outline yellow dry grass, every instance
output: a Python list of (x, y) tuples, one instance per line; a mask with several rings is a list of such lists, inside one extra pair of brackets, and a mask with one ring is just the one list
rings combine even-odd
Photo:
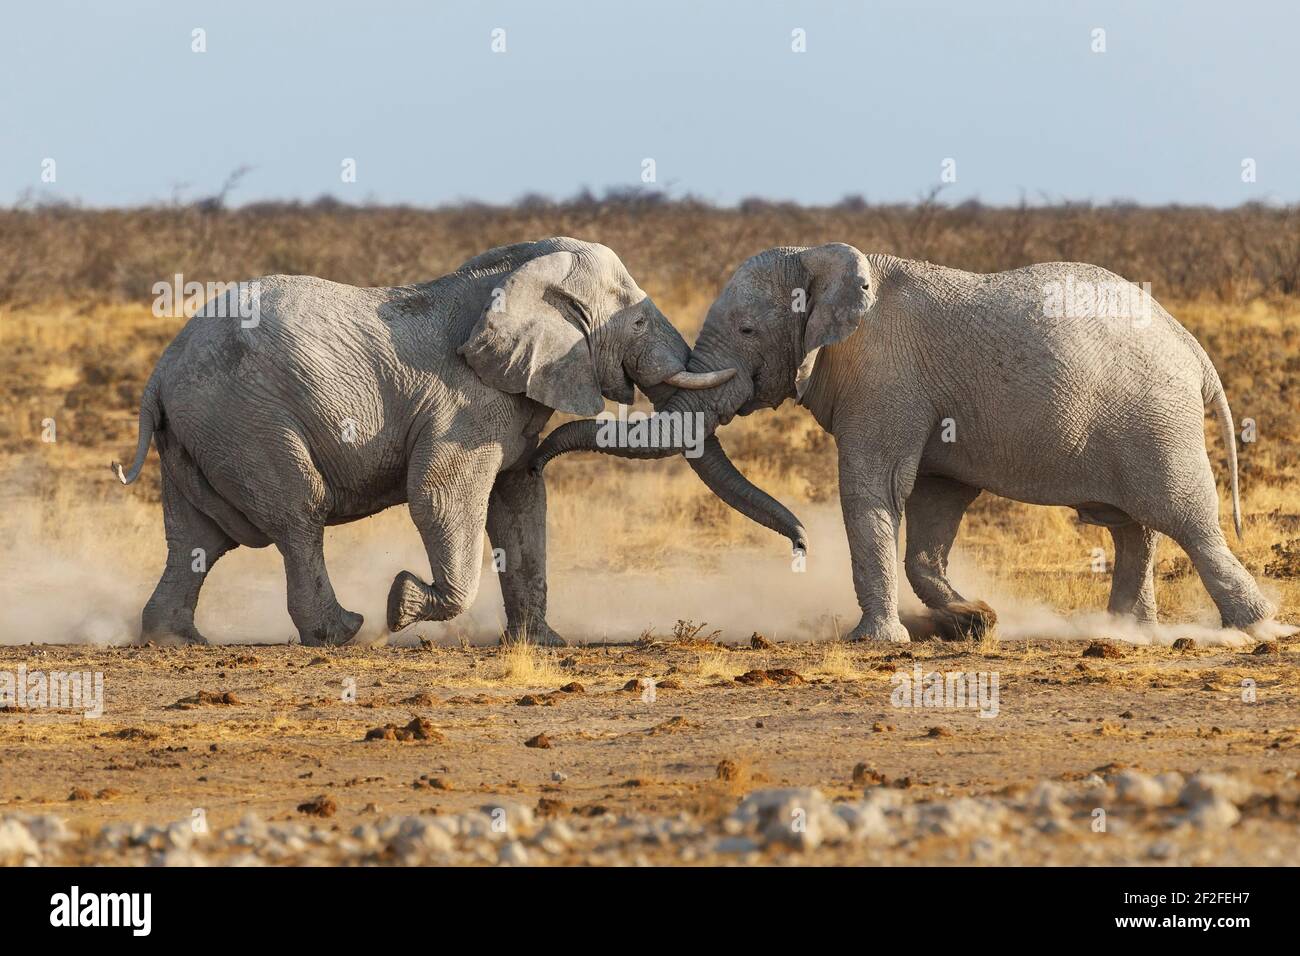
[(497, 669), (490, 679), (495, 685), (505, 687), (534, 688), (551, 687), (563, 682), (563, 672), (558, 665), (558, 658), (555, 650), (526, 640), (520, 640), (500, 648), (496, 656)]
[[(139, 396), (154, 363), (184, 320), (155, 317), (146, 303), (50, 300), (0, 308), (0, 476), (4, 506), (0, 522), (0, 550), (24, 566), (35, 557), (91, 563), (132, 581), (127, 597), (138, 609), (162, 564), (158, 465), (153, 457), (140, 482), (126, 492), (112, 480), (106, 466), (134, 449)], [(802, 596), (805, 604), (837, 615), (841, 633), (853, 627), (851, 586), (809, 573), (774, 582), (755, 580), (751, 557), (780, 553), (772, 534), (722, 505), (679, 461), (631, 462), (598, 456), (572, 456), (549, 469), (549, 564), (553, 575), (575, 580), (622, 575), (663, 576), (662, 585), (644, 594), (647, 610), (619, 633), (579, 634), (585, 640), (630, 640), (647, 628), (665, 636), (687, 611), (673, 605), (680, 588), (720, 574), (719, 600), (743, 612), (754, 590)], [(1232, 536), (1223, 444), (1214, 421), (1207, 419), (1206, 444), (1219, 479), (1222, 524), (1236, 553), (1293, 622), (1300, 604), (1300, 369), (1300, 299), (1259, 297), (1243, 303), (1208, 295), (1197, 300), (1163, 302), (1201, 341), (1218, 367), (1240, 428), (1247, 418), (1256, 422), (1259, 440), (1239, 445), (1246, 540)], [(984, 495), (969, 510), (958, 540), (955, 566), (974, 570), (1000, 595), (1029, 599), (1063, 612), (1105, 609), (1110, 582), (1111, 541), (1103, 529), (1079, 524), (1068, 509), (1029, 506)], [(825, 517), (811, 556), (846, 579), (834, 444), (805, 411), (788, 404), (777, 410), (737, 419), (718, 434), (741, 470), (799, 514)], [(722, 281), (742, 257), (770, 243), (761, 229), (724, 242), (735, 251), (725, 269), (705, 262), (709, 243), (678, 247), (671, 263), (615, 234), (591, 236), (608, 241), (690, 340)], [(1158, 551), (1157, 591), (1162, 618), (1180, 622), (1213, 614), (1209, 598), (1178, 547), (1163, 540)], [(502, 651), (499, 680), (525, 685), (547, 683), (552, 654), (542, 648)], [(223, 559), (264, 584), (279, 572), (273, 552)], [(398, 510), (361, 524), (377, 535), (400, 535), (420, 551), (404, 515)], [(725, 652), (704, 649), (694, 670), (702, 678), (733, 676)], [(745, 640), (752, 629), (782, 638), (795, 636), (793, 626), (756, 619), (724, 640)], [(551, 221), (539, 212), (526, 234), (583, 233), (583, 222)], [(419, 260), (427, 276), (456, 263), (465, 250), (453, 245)], [(705, 234), (739, 228), (729, 213), (724, 222), (699, 214)], [(623, 603), (626, 594), (580, 591), (581, 602)], [(808, 232), (783, 241), (860, 238)], [(370, 277), (335, 275), (368, 285), (392, 280), (380, 272)], [(42, 442), (43, 421), (56, 422), (57, 442)], [(829, 639), (832, 626), (824, 621), (803, 635)], [(827, 674), (851, 665), (828, 651)], [(1106, 571), (1093, 571), (1094, 549), (1106, 555)], [(709, 633), (724, 619), (705, 610), (698, 619), (713, 620)]]

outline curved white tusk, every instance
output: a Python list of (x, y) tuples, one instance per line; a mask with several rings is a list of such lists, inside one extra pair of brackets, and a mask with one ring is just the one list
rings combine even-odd
[(723, 384), (735, 376), (737, 370), (733, 368), (710, 372), (696, 373), (683, 370), (663, 380), (663, 384), (683, 389), (694, 390), (708, 389)]

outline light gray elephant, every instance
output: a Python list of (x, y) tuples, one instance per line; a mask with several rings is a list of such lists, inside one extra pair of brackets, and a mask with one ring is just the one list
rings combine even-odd
[(141, 406), (138, 449), (129, 474), (112, 465), (124, 485), (139, 477), (152, 439), (163, 465), (162, 495), (168, 552), (166, 568), (142, 615), (142, 637), (202, 642), (193, 614), (206, 575), (221, 556), (236, 546), (279, 548), (286, 566), (289, 611), (303, 644), (341, 644), (356, 635), (364, 619), (338, 604), (322, 556), (324, 526), (350, 522), (406, 501), (426, 547), (433, 577), (429, 585), (408, 570), (396, 575), (387, 599), (388, 628), (456, 617), (473, 603), (479, 583), (484, 529), (505, 558), (501, 582), (507, 621), (505, 638), (563, 644), (546, 622), (545, 485), (524, 466), (553, 410), (592, 416), (603, 407), (602, 396), (630, 404), (637, 385), (660, 402), (677, 388), (708, 387), (728, 377), (687, 373), (688, 346), (611, 251), (603, 246), (563, 237), (492, 249), (435, 281), (397, 288), (356, 288), (306, 276), (267, 276), (209, 302), (166, 349), (147, 384)]
[[(736, 368), (740, 373), (718, 389), (671, 396), (658, 413), (703, 413), (707, 429), (795, 396), (837, 440), (842, 507), (861, 619), (849, 637), (908, 641), (897, 611), (896, 550), (902, 516), (907, 517), (906, 572), (915, 592), (951, 632), (977, 633), (991, 620), (984, 604), (964, 601), (947, 579), (947, 558), (964, 512), (982, 489), (1023, 502), (1074, 507), (1083, 521), (1108, 527), (1116, 549), (1109, 611), (1155, 621), (1153, 562), (1158, 533), (1170, 536), (1187, 552), (1228, 627), (1247, 628), (1264, 637), (1291, 630), (1268, 620), (1274, 610), (1225, 542), (1218, 523), (1219, 500), (1202, 433), (1205, 405), (1216, 413), (1229, 455), (1234, 520), (1241, 531), (1233, 420), (1217, 373), (1197, 341), (1146, 293), (1106, 270), (1085, 264), (1049, 263), (986, 276), (831, 244), (816, 248), (773, 248), (743, 263), (710, 309), (689, 363), (694, 372)], [(715, 438), (707, 455), (692, 465), (727, 503), (801, 544), (802, 528), (731, 467)], [(551, 434), (533, 459), (537, 471), (556, 454), (595, 447), (591, 422), (572, 422)]]

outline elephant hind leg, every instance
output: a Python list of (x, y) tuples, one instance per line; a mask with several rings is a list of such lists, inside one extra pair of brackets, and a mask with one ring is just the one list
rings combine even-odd
[(199, 510), (184, 497), (174, 479), (164, 470), (162, 482), (162, 498), (168, 553), (164, 572), (141, 614), (141, 639), (167, 643), (177, 642), (201, 644), (209, 643), (195, 627), (194, 616), (199, 594), (208, 573), (219, 558), (238, 545), (207, 515)]
[(1108, 526), (1115, 547), (1115, 561), (1108, 610), (1112, 614), (1133, 616), (1141, 624), (1153, 624), (1157, 622), (1157, 610), (1154, 586), (1154, 564), (1158, 533), (1134, 521), (1124, 524)]
[(278, 434), (277, 440), (259, 449), (257, 460), (239, 461), (240, 485), (233, 499), (241, 503), (250, 521), (270, 539), (282, 556), (285, 565), (288, 610), (302, 644), (310, 646), (338, 646), (354, 638), (365, 620), (361, 614), (347, 610), (339, 604), (325, 563), (323, 545), (324, 529), (329, 510), (327, 485), (308, 449), (308, 442), (300, 431), (288, 430)]
[(946, 478), (927, 476), (917, 480), (906, 504), (906, 537), (905, 570), (909, 581), (918, 597), (930, 610), (929, 625), (944, 640), (957, 640), (982, 637), (996, 622), (996, 614), (985, 602), (964, 599), (949, 582), (947, 563), (951, 548), (966, 510), (980, 493), (980, 489)]
[(315, 525), (296, 529), (275, 543), (285, 562), (289, 611), (303, 644), (308, 646), (341, 645), (352, 639), (362, 627), (364, 619), (361, 614), (344, 609), (338, 602), (324, 561), (323, 544), (324, 526)]
[(1184, 529), (1170, 536), (1187, 552), (1203, 583), (1219, 610), (1222, 624), (1226, 628), (1250, 628), (1272, 617), (1276, 609), (1262, 594), (1253, 578), (1230, 550), (1217, 522), (1197, 528)]
[(1229, 549), (1219, 523), (1219, 500), (1214, 478), (1207, 458), (1203, 456), (1199, 473), (1169, 468), (1158, 486), (1163, 492), (1154, 504), (1148, 497), (1140, 509), (1126, 509), (1144, 525), (1170, 537), (1187, 553), (1220, 613), (1222, 625), (1227, 628), (1249, 628), (1271, 617), (1275, 609), (1260, 591), (1254, 579)]

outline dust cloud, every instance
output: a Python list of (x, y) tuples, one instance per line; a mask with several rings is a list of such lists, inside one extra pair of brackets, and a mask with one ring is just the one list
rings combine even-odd
[[(830, 640), (858, 623), (846, 537), (838, 507), (804, 507), (811, 548), (804, 573), (794, 572), (787, 542), (773, 534), (759, 546), (704, 553), (684, 551), (667, 566), (618, 572), (602, 563), (600, 554), (588, 554), (589, 568), (551, 566), (549, 623), (572, 642), (626, 642), (647, 633), (667, 637), (678, 620), (692, 621), (728, 641), (744, 641), (755, 631), (775, 640)], [(0, 644), (131, 643), (139, 632), (139, 614), (161, 572), (164, 556), (160, 509), (137, 500), (123, 505), (80, 505), (51, 518), (38, 504), (10, 499), (0, 522)], [(358, 640), (411, 644), (422, 638), (440, 643), (494, 643), (504, 624), (499, 585), (486, 554), (479, 593), (470, 611), (451, 622), (419, 624), (398, 635), (385, 635), (385, 599), (393, 576), (403, 568), (427, 577), (428, 565), (420, 538), (401, 507), (367, 520), (327, 530), (326, 557), (341, 604), (367, 617)], [(1143, 626), (1096, 611), (1066, 615), (1000, 588), (988, 571), (971, 567), (957, 550), (951, 568), (954, 585), (968, 597), (985, 599), (999, 614), (999, 639), (1113, 640), (1165, 646), (1184, 636), (1203, 644), (1240, 646), (1247, 636), (1206, 623)], [(198, 607), (197, 626), (215, 643), (285, 643), (297, 635), (285, 607), (283, 567), (276, 549), (238, 549), (222, 559), (211, 572)], [(900, 610), (911, 615), (924, 612), (903, 579), (900, 566)]]

